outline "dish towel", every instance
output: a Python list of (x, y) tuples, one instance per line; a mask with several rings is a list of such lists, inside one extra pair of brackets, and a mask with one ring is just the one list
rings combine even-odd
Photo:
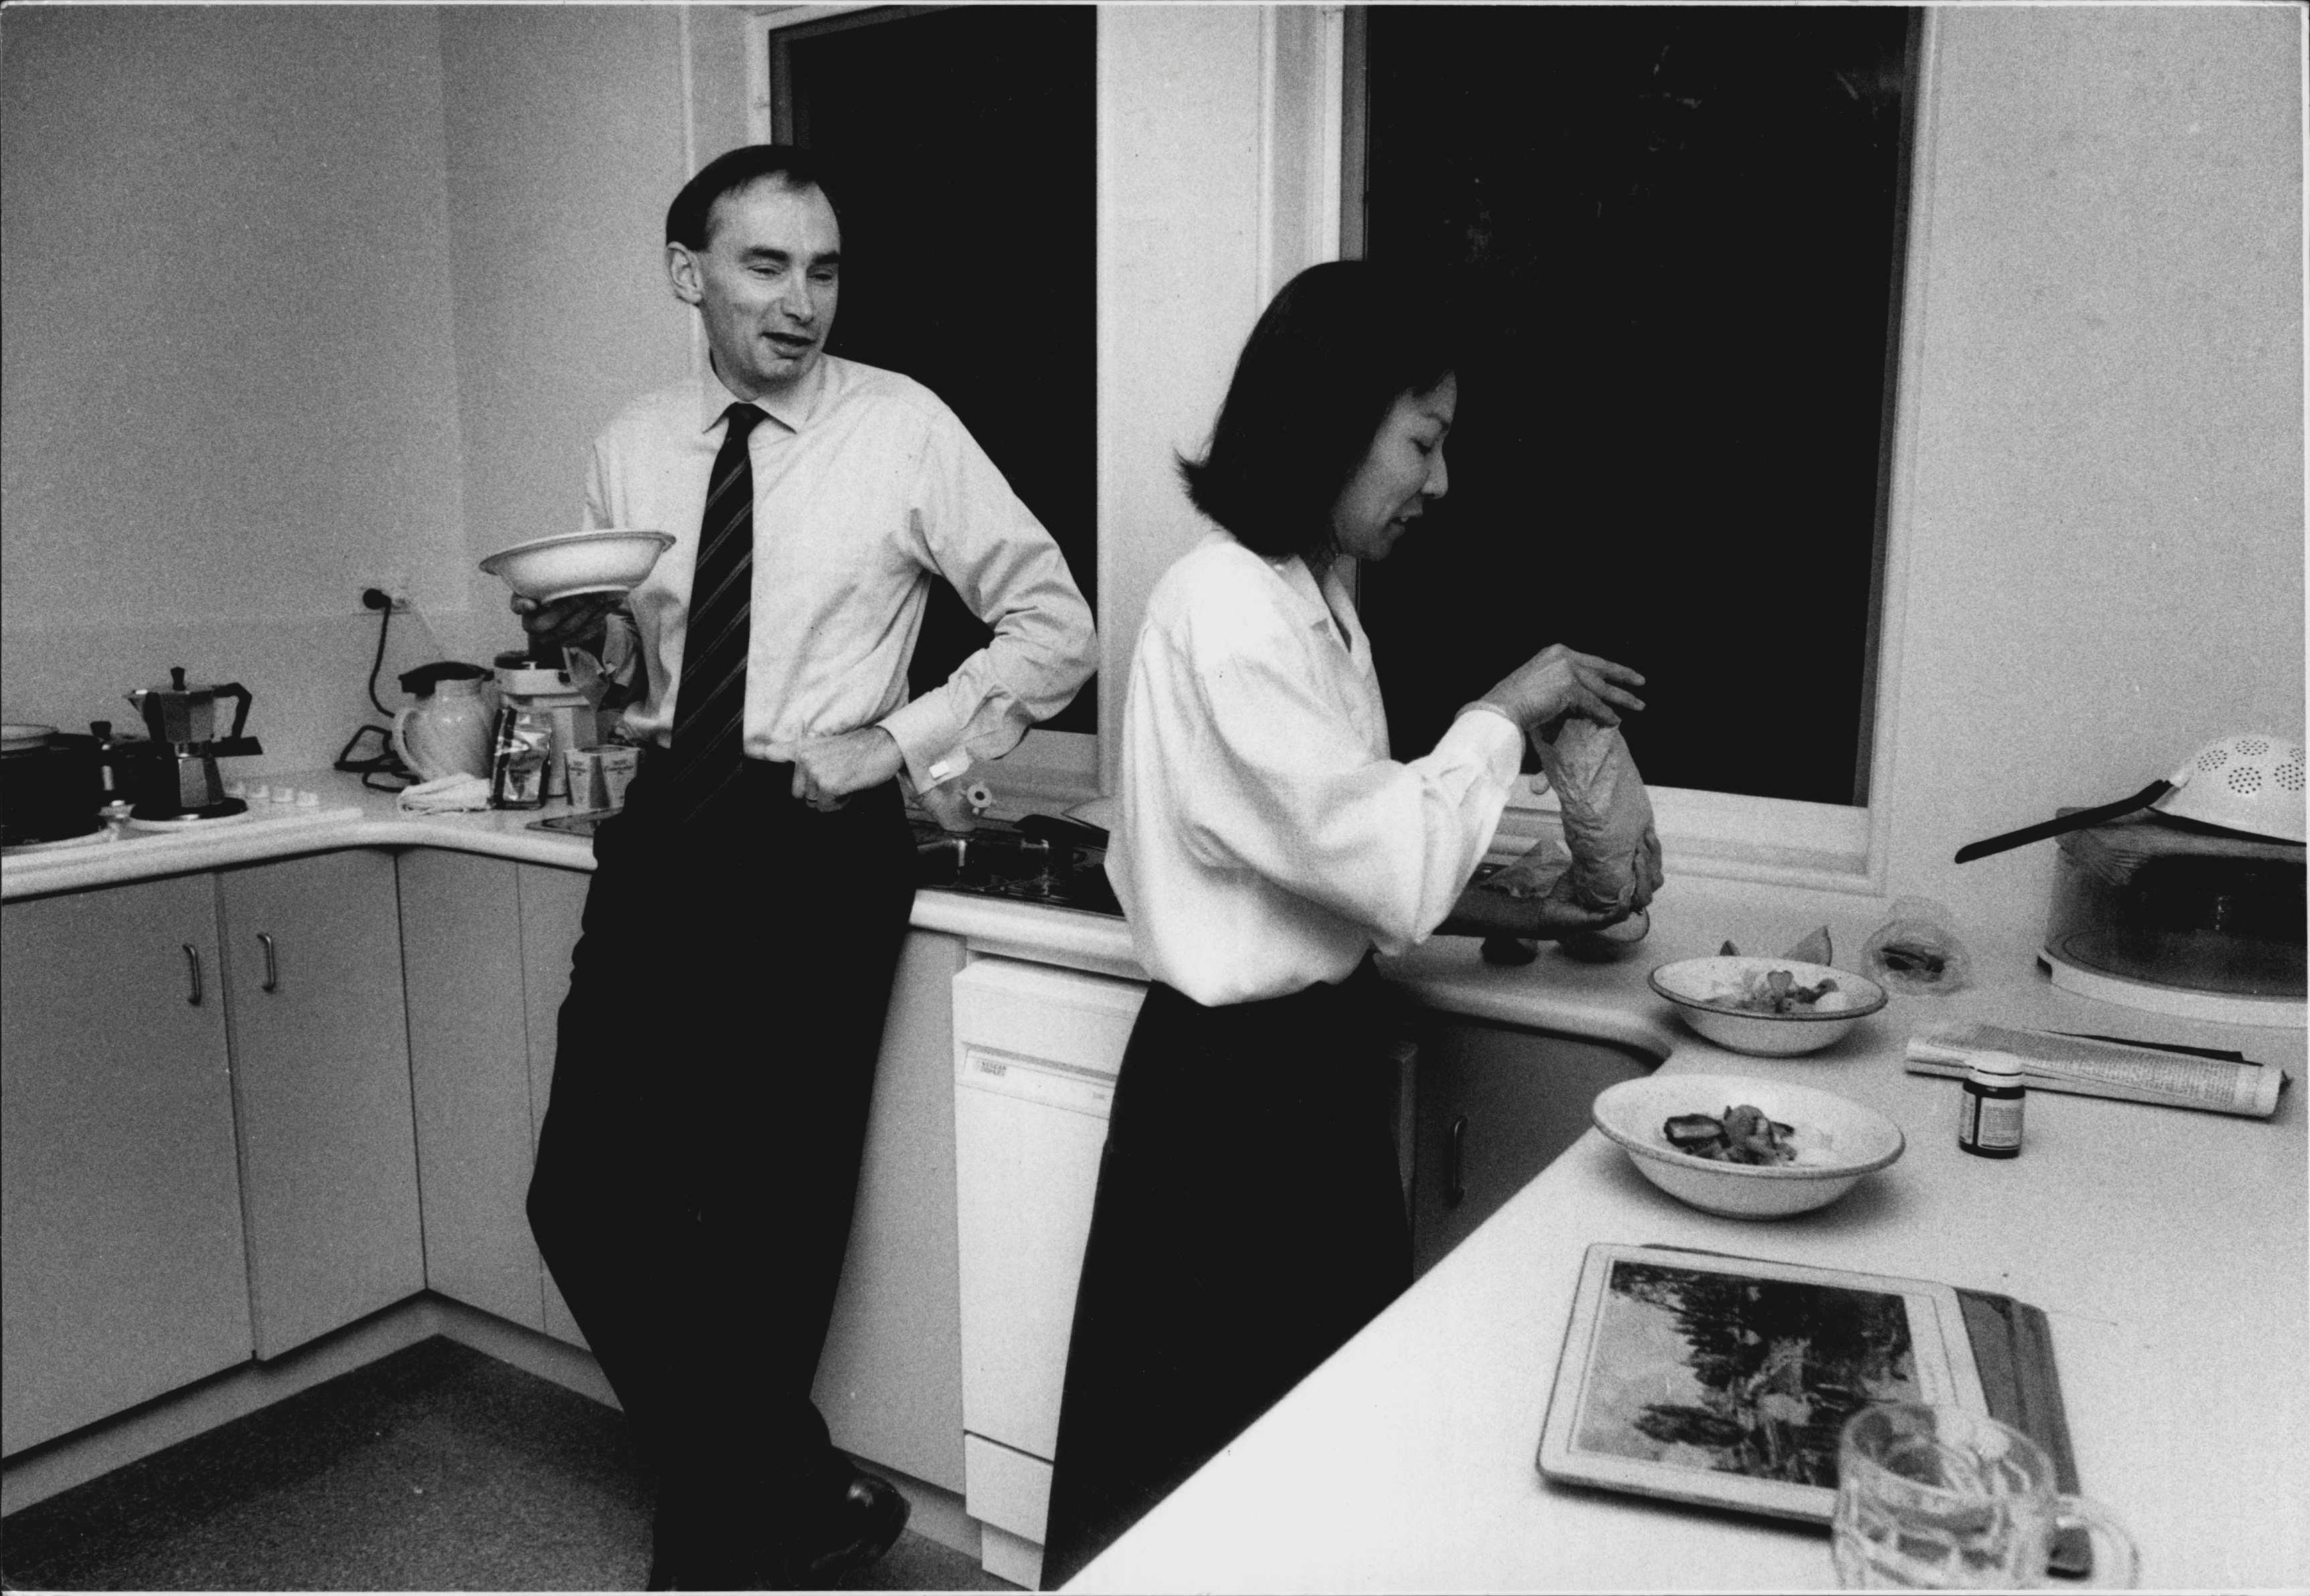
[(462, 773), (414, 785), (397, 794), (396, 808), (404, 815), (418, 815), (488, 810), (490, 800), (490, 783), (476, 776)]

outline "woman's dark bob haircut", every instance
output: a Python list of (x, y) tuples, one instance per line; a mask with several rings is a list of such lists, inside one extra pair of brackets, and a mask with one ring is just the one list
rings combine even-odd
[(793, 191), (816, 186), (835, 203), (823, 160), (806, 149), (779, 144), (754, 144), (734, 149), (709, 161), (682, 188), (669, 208), (665, 222), (666, 242), (702, 251), (710, 245), (712, 213), (716, 202), (760, 180), (776, 179)]
[(1455, 339), (1442, 283), (1413, 280), (1367, 261), (1339, 261), (1314, 265), (1292, 278), (1262, 315), (1246, 343), (1203, 460), (1178, 462), (1189, 498), (1198, 509), (1264, 558), (1315, 557), (1331, 543), (1333, 508), (1398, 396), (1429, 393), (1455, 369)]

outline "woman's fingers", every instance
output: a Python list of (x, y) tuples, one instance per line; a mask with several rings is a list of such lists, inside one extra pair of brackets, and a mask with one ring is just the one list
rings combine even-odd
[(1566, 712), (1609, 727), (1618, 725), (1620, 717), (1611, 705), (1585, 684), (1576, 681), (1573, 690), (1573, 700)]
[(1592, 678), (1585, 684), (1598, 699), (1607, 702), (1622, 711), (1637, 714), (1646, 707), (1644, 700), (1617, 683), (1601, 678)]
[(1572, 659), (1583, 669), (1625, 686), (1633, 688), (1644, 686), (1646, 678), (1633, 669), (1599, 656), (1573, 653)]

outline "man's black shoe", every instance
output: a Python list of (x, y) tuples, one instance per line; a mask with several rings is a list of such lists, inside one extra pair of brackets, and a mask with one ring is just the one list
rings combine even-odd
[(829, 1530), (831, 1543), (797, 1559), (798, 1585), (804, 1589), (827, 1588), (849, 1573), (876, 1561), (890, 1548), (906, 1525), (911, 1510), (909, 1502), (890, 1481), (861, 1470), (853, 1476)]

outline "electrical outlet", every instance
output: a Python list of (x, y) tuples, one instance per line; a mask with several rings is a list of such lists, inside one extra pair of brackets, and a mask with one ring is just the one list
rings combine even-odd
[(394, 614), (407, 613), (412, 607), (410, 599), (404, 593), (384, 586), (372, 585), (362, 588), (360, 600), (362, 609), (371, 612), (386, 611)]

